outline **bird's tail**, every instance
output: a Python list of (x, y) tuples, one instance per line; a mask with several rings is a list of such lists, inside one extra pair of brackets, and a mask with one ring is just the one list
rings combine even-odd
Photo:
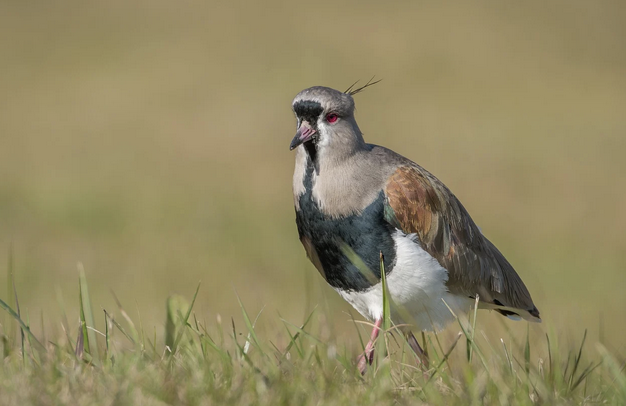
[(490, 310), (494, 310), (503, 315), (513, 320), (518, 321), (522, 319), (532, 322), (541, 323), (542, 321), (539, 315), (538, 310), (534, 306), (532, 310), (527, 310), (511, 307), (485, 302), (479, 302), (479, 308), (484, 309)]

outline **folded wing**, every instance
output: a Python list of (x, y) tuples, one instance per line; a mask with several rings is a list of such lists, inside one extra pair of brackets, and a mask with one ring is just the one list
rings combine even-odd
[(452, 293), (473, 298), (478, 294), (480, 301), (480, 307), (492, 309), (512, 318), (519, 316), (531, 321), (540, 321), (539, 312), (534, 305), (529, 292), (519, 276), (511, 265), (500, 252), (480, 231), (458, 199), (448, 190), (444, 184), (426, 170), (415, 164), (399, 167), (388, 180), (385, 189), (385, 218), (390, 223), (407, 234), (416, 234), (423, 249), (436, 259), (449, 272), (447, 284), (448, 290)]

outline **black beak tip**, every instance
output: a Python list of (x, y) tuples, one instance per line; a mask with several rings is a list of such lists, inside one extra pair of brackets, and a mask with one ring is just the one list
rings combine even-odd
[(289, 147), (290, 151), (294, 150), (296, 148), (300, 145), (302, 144), (302, 140), (300, 138), (299, 134), (296, 134), (296, 135), (291, 142)]

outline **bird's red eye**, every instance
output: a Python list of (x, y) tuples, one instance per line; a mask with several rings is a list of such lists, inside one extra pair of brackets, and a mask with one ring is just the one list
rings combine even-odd
[(326, 119), (328, 123), (333, 123), (337, 121), (338, 120), (338, 116), (335, 114), (331, 114), (333, 113), (326, 115)]

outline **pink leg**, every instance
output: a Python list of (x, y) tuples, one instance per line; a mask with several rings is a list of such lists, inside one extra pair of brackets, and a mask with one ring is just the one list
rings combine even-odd
[(418, 363), (420, 363), (425, 369), (429, 369), (429, 361), (428, 354), (422, 349), (417, 340), (411, 331), (409, 331), (406, 336), (409, 345), (415, 353), (418, 359)]
[(371, 365), (373, 361), (374, 351), (374, 344), (380, 332), (380, 327), (382, 323), (382, 318), (377, 320), (372, 331), (370, 339), (366, 346), (363, 354), (358, 358), (357, 363), (359, 369), (362, 375), (364, 375), (367, 369), (367, 365), (370, 364)]

